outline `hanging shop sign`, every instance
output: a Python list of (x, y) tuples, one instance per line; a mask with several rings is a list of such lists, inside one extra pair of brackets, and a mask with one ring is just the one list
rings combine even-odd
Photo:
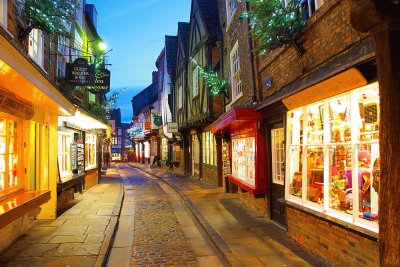
[(178, 131), (178, 123), (176, 122), (168, 122), (167, 125), (167, 132), (170, 133), (177, 133)]
[(90, 66), (85, 58), (78, 58), (72, 63), (67, 63), (66, 66), (66, 81), (68, 84), (84, 86), (89, 85), (94, 85), (95, 73), (95, 65), (91, 64)]
[(0, 111), (3, 112), (17, 116), (21, 118), (29, 120), (30, 119), (34, 116), (34, 109), (32, 104), (19, 98), (15, 95), (7, 91), (0, 90)]
[(145, 124), (145, 129), (143, 130), (147, 131), (150, 131), (151, 129), (151, 121), (145, 121), (144, 126)]
[(95, 73), (94, 84), (95, 90), (101, 92), (108, 92), (110, 89), (110, 71), (106, 69), (97, 69)]

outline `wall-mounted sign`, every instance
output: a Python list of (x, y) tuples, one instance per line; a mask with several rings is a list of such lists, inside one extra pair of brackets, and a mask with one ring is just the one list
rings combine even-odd
[(31, 119), (34, 115), (34, 109), (32, 104), (26, 101), (19, 98), (15, 95), (7, 91), (0, 90), (0, 111), (20, 117), (27, 120)]
[(69, 84), (85, 86), (88, 85), (93, 85), (94, 83), (95, 69), (95, 65), (89, 65), (86, 59), (82, 58), (78, 58), (72, 63), (67, 63), (66, 66), (66, 82)]
[(145, 121), (144, 126), (145, 124), (145, 129), (143, 130), (147, 131), (150, 131), (151, 129), (151, 121)]
[(170, 133), (177, 133), (178, 131), (178, 123), (176, 122), (168, 122), (167, 125), (167, 132)]
[(97, 91), (103, 92), (104, 93), (109, 92), (110, 88), (110, 71), (106, 69), (97, 69), (95, 73), (94, 84), (96, 92)]

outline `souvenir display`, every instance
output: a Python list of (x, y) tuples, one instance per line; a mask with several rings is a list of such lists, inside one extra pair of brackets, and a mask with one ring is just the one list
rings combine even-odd
[[(291, 196), (298, 198), (305, 205), (319, 204), (322, 210), (328, 207), (328, 211), (337, 211), (347, 214), (361, 217), (369, 221), (378, 221), (377, 212), (378, 208), (377, 193), (379, 189), (379, 101), (378, 86), (363, 90), (359, 89), (288, 112), (288, 152), (289, 157), (288, 162), (287, 176), (289, 180), (289, 192)], [(307, 188), (301, 188), (305, 179)], [(356, 201), (353, 197), (356, 193), (358, 197)], [(353, 210), (358, 207), (357, 213)], [(307, 137), (304, 141), (303, 134)], [(323, 204), (328, 200), (328, 205)], [(327, 191), (330, 195), (324, 195)]]
[(255, 137), (247, 137), (249, 138), (232, 139), (232, 175), (237, 178), (243, 181), (248, 185), (255, 186)]

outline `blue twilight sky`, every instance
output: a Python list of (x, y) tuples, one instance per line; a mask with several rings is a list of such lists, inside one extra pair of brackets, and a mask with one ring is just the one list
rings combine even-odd
[(97, 29), (99, 34), (106, 43), (109, 49), (114, 49), (107, 54), (107, 59), (112, 65), (108, 67), (111, 71), (111, 90), (118, 88), (128, 88), (125, 92), (119, 99), (117, 103), (117, 107), (121, 108), (123, 122), (130, 122), (132, 118), (131, 98), (151, 83), (152, 75), (152, 71), (156, 70), (155, 62), (164, 45), (164, 35), (177, 35), (177, 25), (178, 21), (188, 22), (190, 15), (190, 8), (191, 0), (87, 0), (87, 2), (95, 5), (98, 12), (97, 23)]

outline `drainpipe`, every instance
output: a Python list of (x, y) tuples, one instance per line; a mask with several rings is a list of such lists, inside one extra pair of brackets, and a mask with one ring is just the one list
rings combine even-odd
[[(250, 85), (252, 94), (252, 98), (251, 99), (253, 104), (257, 104), (258, 100), (257, 99), (255, 88), (255, 78), (253, 64), (253, 47), (250, 32), (250, 19), (248, 16), (247, 21), (247, 37), (248, 35), (247, 41), (249, 50), (248, 55), (251, 66), (250, 69)], [(245, 6), (246, 12), (249, 12), (250, 8), (250, 5), (248, 1), (246, 1)]]

